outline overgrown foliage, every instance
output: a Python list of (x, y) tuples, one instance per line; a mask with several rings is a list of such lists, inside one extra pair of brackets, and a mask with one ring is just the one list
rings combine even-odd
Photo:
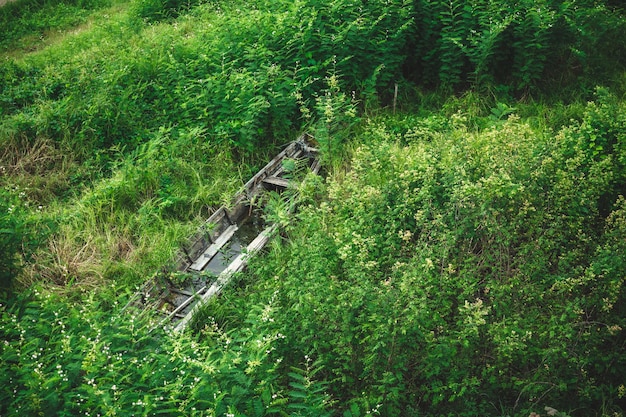
[[(296, 96), (304, 106), (311, 109), (323, 79), (332, 68), (346, 81), (346, 88), (361, 88), (373, 97), (377, 86), (387, 83), (392, 75), (398, 73), (403, 57), (395, 53), (402, 48), (410, 19), (408, 6), (401, 3), (384, 6), (376, 2), (365, 8), (338, 3), (297, 2), (288, 4), (238, 3), (200, 5), (190, 14), (181, 17), (172, 25), (145, 26), (132, 17), (105, 22), (92, 31), (71, 37), (55, 48), (19, 63), (10, 61), (0, 66), (3, 82), (0, 94), (4, 119), (1, 127), (3, 142), (16, 137), (48, 137), (74, 148), (83, 159), (114, 145), (130, 149), (147, 140), (153, 132), (164, 126), (206, 129), (210, 141), (232, 144), (251, 151), (255, 146), (265, 146), (274, 137), (283, 138), (292, 132), (300, 115)], [(366, 38), (373, 43), (360, 42)]]
[(2, 193), (3, 198), (0, 202), (0, 291), (7, 291), (11, 289), (13, 278), (17, 275), (18, 263), (18, 258), (21, 247), (20, 243), (22, 238), (23, 227), (17, 218), (13, 213), (15, 206), (11, 204), (11, 199), (7, 198), (7, 193)]
[(308, 353), (322, 366), (319, 376), (330, 383), (329, 392), (349, 415), (361, 415), (376, 408), (383, 415), (526, 415), (551, 407), (573, 415), (620, 413), (625, 383), (621, 370), (626, 365), (624, 327), (624, 231), (624, 140), (626, 128), (622, 104), (600, 90), (598, 101), (587, 104), (582, 120), (560, 130), (555, 137), (534, 129), (514, 115), (478, 133), (468, 128), (468, 118), (461, 112), (453, 114), (449, 122), (436, 116), (395, 122), (372, 122), (358, 138), (350, 172), (317, 191), (329, 197), (302, 210), (289, 238), (291, 242), (278, 248), (257, 265), (247, 293), (237, 295), (254, 305), (272, 294), (281, 313), (274, 317), (275, 330), (287, 334), (276, 349), (286, 365)]
[[(26, 197), (26, 192), (16, 187), (7, 189), (0, 189), (0, 297), (8, 296), (13, 289), (15, 278), (20, 271), (25, 261), (29, 260), (32, 253), (42, 241), (46, 239), (50, 224), (44, 220), (36, 221), (35, 216), (29, 215), (29, 202)], [(6, 168), (0, 166), (0, 174)]]
[(326, 400), (310, 369), (294, 370), (291, 384), (282, 384), (276, 371), (279, 361), (267, 359), (275, 343), (283, 335), (266, 333), (262, 330), (272, 306), (249, 312), (250, 328), (233, 333), (225, 333), (209, 322), (196, 338), (156, 331), (148, 334), (148, 321), (119, 313), (119, 305), (108, 297), (83, 299), (80, 305), (74, 306), (57, 297), (39, 294), (36, 290), (0, 307), (3, 342), (0, 348), (3, 370), (0, 380), (0, 413), (7, 416), (38, 415), (155, 415), (188, 416), (237, 415), (258, 416), (282, 414), (299, 415), (297, 410), (319, 408)]
[[(567, 87), (573, 84), (580, 88), (585, 79), (605, 79), (615, 73), (615, 68), (624, 68), (623, 51), (626, 46), (622, 35), (625, 23), (623, 14), (598, 1), (573, 1), (525, 0), (516, 2), (475, 0), (470, 1), (452, 0), (448, 1), (416, 1), (415, 6), (417, 35), (412, 40), (413, 57), (408, 60), (407, 75), (413, 79), (449, 88), (464, 88), (469, 85), (502, 89), (511, 92), (527, 93), (538, 89)], [(588, 88), (594, 85), (582, 86)]]
[[(17, 280), (21, 293), (3, 297), (0, 309), (0, 415), (292, 415), (296, 416), (427, 415), (620, 415), (624, 414), (626, 231), (626, 109), (620, 94), (624, 90), (625, 10), (615, 1), (497, 0), (375, 0), (364, 2), (301, 0), (203, 1), (154, 0), (69, 2), (20, 0), (0, 8), (0, 272), (3, 289)], [(304, 128), (315, 134), (329, 178), (305, 176), (299, 189), (300, 211), (290, 224), (284, 200), (270, 199), (268, 219), (286, 227), (264, 258), (259, 259), (196, 318), (193, 334), (173, 335), (159, 329), (148, 332), (149, 319), (120, 309), (119, 302), (172, 256), (179, 244), (214, 207), (224, 202), (282, 144)], [(301, 177), (296, 163), (287, 170)]]

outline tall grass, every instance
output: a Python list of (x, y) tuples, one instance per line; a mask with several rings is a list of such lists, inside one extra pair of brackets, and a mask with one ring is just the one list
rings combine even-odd
[[(97, 12), (110, 14), (31, 52), (22, 46), (40, 33), (85, 22), (92, 11), (76, 13), (76, 20), (63, 20), (70, 4), (21, 1), (11, 6), (15, 12), (36, 5), (54, 21), (18, 32), (5, 25), (7, 51), (0, 67), (0, 184), (21, 209), (18, 217), (7, 204), (0, 204), (0, 229), (19, 232), (0, 253), (2, 275), (12, 276), (26, 260), (19, 282), (25, 288), (54, 288), (68, 297), (26, 292), (0, 306), (2, 332), (0, 410), (1, 414), (162, 412), (170, 414), (325, 415), (333, 405), (342, 415), (526, 415), (552, 407), (581, 414), (619, 411), (624, 392), (623, 369), (624, 321), (624, 104), (604, 89), (593, 90), (598, 80), (624, 86), (622, 54), (610, 52), (623, 50), (624, 14), (600, 2), (544, 2), (379, 0), (352, 3), (341, 0), (190, 2), (144, 0)], [(330, 176), (326, 181), (308, 178), (299, 192), (304, 203), (293, 226), (224, 294), (229, 303), (209, 304), (194, 336), (149, 335), (132, 317), (116, 314), (120, 300), (171, 258), (178, 245), (215, 206), (223, 203), (280, 146), (305, 127), (315, 131)], [(385, 114), (399, 97), (398, 109), (416, 108), (414, 114)], [(540, 88), (559, 86), (544, 99)], [(91, 11), (106, 4), (83, 3)], [(557, 104), (564, 96), (579, 102)], [(570, 410), (574, 397), (582, 410)]]
[(6, 53), (12, 50), (19, 49), (27, 51), (36, 48), (38, 44), (45, 42), (47, 37), (56, 37), (59, 32), (66, 31), (86, 22), (96, 11), (109, 7), (113, 4), (120, 2), (109, 0), (72, 0), (68, 1), (48, 0), (43, 1), (35, 0), (18, 0), (9, 2), (0, 7), (0, 26), (2, 34), (0, 38), (0, 53)]
[(229, 152), (205, 141), (203, 131), (183, 132), (162, 131), (159, 135), (130, 153), (116, 164), (113, 175), (100, 180), (82, 192), (62, 203), (54, 203), (46, 208), (47, 214), (60, 225), (48, 243), (34, 254), (34, 258), (26, 272), (22, 284), (28, 286), (40, 281), (63, 287), (95, 289), (112, 280), (130, 286), (139, 284), (154, 271), (169, 262), (183, 239), (192, 233), (195, 224), (208, 216), (212, 207), (218, 206), (229, 198), (240, 186), (249, 171), (237, 167)]

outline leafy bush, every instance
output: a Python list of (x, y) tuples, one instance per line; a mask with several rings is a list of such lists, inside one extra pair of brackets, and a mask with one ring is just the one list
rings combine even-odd
[[(36, 229), (34, 220), (28, 213), (28, 204), (26, 193), (16, 188), (0, 189), (0, 295), (7, 295), (13, 288), (15, 279), (22, 266), (24, 260), (29, 258), (32, 252), (45, 237), (46, 229), (42, 220)], [(5, 170), (5, 166), (0, 166), (0, 172)]]
[[(206, 129), (209, 139), (222, 143), (229, 143), (249, 151), (272, 142), (273, 138), (284, 138), (299, 127), (299, 108), (295, 96), (301, 94), (303, 103), (312, 107), (315, 97), (320, 91), (321, 81), (332, 69), (345, 81), (345, 89), (374, 96), (377, 89), (387, 85), (400, 73), (403, 55), (399, 54), (410, 26), (409, 4), (376, 2), (366, 8), (336, 3), (297, 2), (286, 5), (260, 2), (247, 4), (232, 3), (200, 5), (171, 25), (161, 24), (156, 28), (120, 18), (102, 24), (20, 64), (10, 61), (0, 64), (0, 73), (6, 81), (0, 92), (1, 102), (6, 114), (1, 131), (7, 136), (48, 137), (66, 143), (86, 160), (97, 150), (117, 146), (132, 150), (146, 134), (165, 126)], [(360, 42), (366, 37), (371, 43)]]
[(163, 0), (140, 0), (135, 2), (133, 12), (139, 17), (144, 19), (149, 22), (159, 21), (178, 17), (181, 13), (188, 12), (191, 8), (199, 3), (199, 1)]
[[(418, 35), (412, 43), (415, 53), (410, 61), (412, 71), (406, 74), (414, 80), (420, 80), (450, 88), (464, 88), (469, 85), (488, 86), (503, 84), (513, 91), (524, 92), (577, 83), (578, 89), (582, 74), (597, 82), (616, 69), (624, 67), (624, 62), (615, 54), (624, 48), (623, 32), (624, 16), (598, 2), (570, 2), (529, 0), (517, 2), (475, 0), (470, 2), (462, 1), (437, 2), (417, 1), (415, 7)], [(610, 44), (613, 51), (605, 49)]]
[(15, 207), (3, 192), (0, 201), (0, 290), (3, 291), (9, 290), (12, 286), (12, 282), (17, 272), (19, 263), (17, 257), (21, 248), (21, 243), (23, 231), (22, 224), (18, 221), (13, 213)]
[[(476, 130), (464, 113), (456, 111), (449, 119), (436, 115), (425, 118), (405, 117), (378, 119), (364, 125), (352, 156), (350, 171), (323, 182), (305, 178), (297, 226), (287, 227), (287, 239), (275, 241), (266, 257), (253, 261), (248, 274), (226, 289), (225, 298), (208, 305), (196, 324), (196, 336), (146, 333), (148, 322), (117, 311), (115, 289), (72, 306), (55, 296), (22, 297), (3, 306), (0, 328), (6, 342), (2, 347), (2, 413), (8, 415), (48, 410), (52, 413), (117, 412), (124, 410), (178, 414), (198, 413), (325, 415), (333, 411), (347, 415), (463, 415), (492, 414), (524, 416), (547, 409), (576, 416), (619, 411), (626, 383), (620, 370), (626, 365), (624, 332), (626, 202), (622, 196), (625, 171), (623, 104), (602, 88), (596, 101), (586, 105), (580, 120), (560, 129), (554, 137), (511, 115), (506, 120), (485, 115), (486, 129)], [(75, 215), (88, 221), (95, 213), (104, 228), (111, 205), (142, 211), (142, 198), (158, 195), (167, 168), (178, 155), (191, 156), (196, 135), (164, 133), (152, 143), (137, 148), (121, 171), (137, 194), (120, 189), (107, 195), (105, 183), (88, 207), (102, 200), (101, 212), (83, 211)], [(110, 187), (123, 187), (124, 181), (108, 183)]]
[(291, 385), (282, 385), (275, 371), (281, 359), (272, 354), (274, 344), (283, 336), (264, 332), (263, 326), (274, 313), (271, 305), (248, 312), (250, 329), (227, 334), (209, 323), (195, 339), (183, 334), (172, 334), (159, 329), (148, 333), (150, 322), (145, 318), (119, 313), (118, 301), (111, 301), (115, 288), (104, 297), (90, 297), (81, 301), (81, 306), (69, 305), (66, 300), (35, 291), (0, 306), (0, 333), (4, 337), (0, 350), (1, 364), (0, 412), (6, 416), (23, 415), (129, 414), (186, 416), (233, 415), (263, 416), (284, 413), (291, 409), (307, 415), (306, 410), (324, 411), (319, 399), (325, 398), (313, 378), (312, 369), (295, 370)]
[[(248, 152), (282, 141), (305, 123), (326, 89), (325, 80), (334, 75), (342, 81), (340, 92), (369, 111), (391, 102), (394, 84), (402, 83), (402, 73), (417, 86), (434, 85), (457, 88), (472, 84), (482, 86), (506, 83), (512, 91), (526, 91), (543, 85), (544, 81), (566, 84), (581, 75), (606, 79), (621, 66), (623, 15), (599, 5), (574, 8), (570, 3), (534, 2), (440, 2), (374, 1), (365, 5), (334, 2), (301, 1), (288, 3), (259, 1), (198, 4), (148, 4), (156, 14), (181, 7), (187, 12), (168, 22), (149, 26), (124, 13), (23, 60), (8, 60), (0, 64), (0, 105), (5, 115), (0, 126), (0, 145), (9, 138), (25, 137), (32, 142), (39, 138), (51, 139), (77, 154), (77, 159), (99, 167), (93, 155), (114, 147), (130, 151), (164, 126), (206, 130), (208, 140), (231, 144)], [(618, 49), (609, 52), (604, 44)]]
[(442, 130), (436, 118), (429, 124), (408, 125), (403, 134), (392, 134), (385, 124), (371, 124), (361, 136), (348, 173), (327, 185), (328, 199), (301, 209), (299, 227), (291, 229), (290, 242), (276, 249), (255, 268), (246, 295), (250, 304), (259, 303), (272, 294), (281, 313), (274, 316), (274, 329), (287, 335), (276, 348), (286, 366), (307, 353), (322, 367), (318, 376), (328, 383), (328, 391), (348, 415), (359, 415), (376, 410), (385, 415), (463, 415), (496, 414), (525, 415), (551, 407), (574, 415), (618, 411), (625, 381), (619, 371), (626, 362), (622, 347), (624, 343), (624, 283), (623, 232), (623, 136), (626, 131), (620, 103), (601, 90), (598, 101), (588, 104), (582, 120), (560, 130), (555, 139), (512, 116), (479, 133), (466, 128), (467, 118), (457, 113)]

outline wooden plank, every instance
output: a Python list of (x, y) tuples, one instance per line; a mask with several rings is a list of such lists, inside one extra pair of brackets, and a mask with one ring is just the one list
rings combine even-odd
[[(265, 229), (247, 246), (246, 251), (243, 252), (236, 258), (229, 265), (220, 275), (229, 276), (244, 269), (250, 257), (263, 248), (268, 242), (277, 226), (275, 223)], [(205, 294), (203, 298), (211, 297)], [(211, 287), (207, 292), (211, 291)]]
[(231, 239), (234, 234), (238, 229), (238, 225), (231, 225), (207, 248), (205, 252), (200, 255), (189, 268), (189, 269), (197, 271), (202, 271), (211, 260), (227, 242)]
[(225, 210), (223, 206), (222, 206), (216, 210), (205, 222), (204, 227), (209, 227), (210, 224), (219, 224), (221, 220), (224, 215), (224, 210)]
[(213, 213), (197, 230), (195, 234), (187, 240), (182, 249), (183, 255), (192, 259), (184, 269), (186, 270), (200, 254), (204, 252), (225, 229), (230, 225), (228, 221), (224, 222), (225, 216), (225, 209), (223, 206), (214, 211)]
[(190, 294), (189, 298), (182, 303), (174, 310), (170, 312), (168, 316), (160, 322), (159, 326), (163, 326), (166, 323), (171, 320), (175, 317), (183, 318), (185, 315), (179, 313), (183, 310), (192, 302), (208, 287), (204, 286), (195, 294)]
[(311, 166), (311, 171), (315, 174), (317, 175), (318, 174), (321, 167), (321, 163), (319, 159), (315, 159), (315, 160)]
[(170, 288), (171, 292), (172, 292), (189, 297), (193, 296), (194, 294), (188, 291), (182, 289), (176, 288)]
[(287, 179), (271, 176), (273, 177), (268, 177), (263, 180), (263, 183), (274, 187), (282, 188), (286, 188), (289, 186), (289, 182)]
[(291, 155), (295, 152), (296, 148), (296, 142), (293, 142), (288, 146), (274, 158), (261, 170), (247, 182), (244, 186), (244, 190), (248, 193), (252, 192), (255, 187), (260, 183), (262, 178), (270, 174), (282, 166), (282, 160), (286, 157)]
[(208, 299), (219, 294), (223, 288), (227, 285), (234, 273), (242, 271), (245, 267), (250, 257), (263, 248), (267, 243), (278, 226), (274, 224), (265, 229), (247, 246), (246, 250), (236, 257), (226, 269), (221, 273), (217, 279), (207, 290), (189, 313), (180, 321), (179, 321), (174, 329), (177, 333), (184, 330), (194, 315)]
[(187, 243), (182, 249), (184, 254), (192, 260), (192, 264), (194, 259), (208, 247), (211, 243), (207, 238), (206, 233), (200, 229)]
[(319, 153), (319, 149), (312, 147), (309, 146), (305, 144), (303, 147), (305, 152), (310, 153)]

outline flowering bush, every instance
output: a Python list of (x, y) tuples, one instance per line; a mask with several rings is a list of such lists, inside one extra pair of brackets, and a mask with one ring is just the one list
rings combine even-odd
[(298, 227), (290, 229), (289, 241), (255, 267), (255, 276), (244, 295), (252, 303), (260, 302), (268, 290), (275, 294), (278, 313), (271, 325), (287, 337), (276, 346), (285, 363), (297, 364), (304, 353), (314, 356), (320, 365), (319, 377), (328, 382), (328, 391), (348, 416), (377, 410), (382, 415), (458, 415), (503, 414), (527, 416), (546, 407), (575, 415), (612, 410), (619, 413), (623, 394), (624, 338), (625, 257), (624, 132), (623, 105), (601, 91), (596, 102), (588, 103), (580, 121), (572, 122), (554, 136), (531, 126), (514, 115), (481, 131), (471, 129), (464, 114), (456, 114), (449, 123), (425, 132), (423, 125), (406, 125), (402, 133), (392, 133), (390, 119), (367, 126), (357, 140), (350, 171), (320, 187), (329, 197), (300, 209)]
[(283, 381), (275, 371), (282, 360), (273, 353), (276, 342), (285, 336), (278, 333), (267, 333), (262, 329), (274, 313), (272, 304), (249, 312), (250, 327), (226, 334), (213, 322), (207, 322), (196, 336), (172, 333), (158, 329), (149, 332), (149, 320), (120, 311), (118, 303), (109, 301), (113, 292), (104, 298), (90, 298), (75, 306), (58, 297), (35, 290), (0, 305), (1, 363), (0, 413), (5, 416), (38, 415), (135, 415), (148, 416), (160, 414), (187, 416), (256, 416), (271, 415), (291, 409), (307, 409), (297, 404), (310, 404), (311, 409), (324, 410), (324, 397), (309, 370), (294, 370), (293, 382)]

